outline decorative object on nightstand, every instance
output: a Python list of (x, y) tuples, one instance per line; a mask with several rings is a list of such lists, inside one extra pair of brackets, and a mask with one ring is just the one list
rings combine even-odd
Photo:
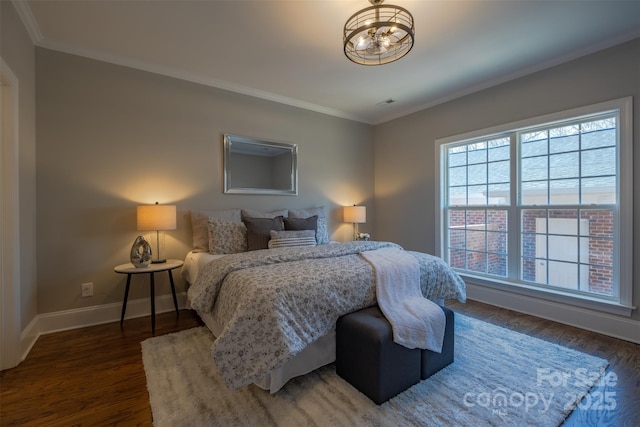
[(344, 222), (349, 222), (353, 224), (354, 232), (354, 240), (361, 240), (357, 238), (359, 234), (358, 229), (358, 223), (366, 223), (366, 207), (353, 205), (345, 207), (343, 211)]
[(165, 236), (161, 231), (176, 229), (176, 205), (159, 205), (156, 201), (156, 205), (145, 205), (137, 207), (137, 230), (142, 231), (156, 231), (156, 244), (155, 253), (152, 259), (152, 263), (162, 263), (166, 262), (165, 253)]
[(138, 236), (134, 242), (131, 249), (130, 254), (130, 260), (133, 266), (137, 268), (141, 268), (146, 267), (151, 263), (152, 252), (150, 244), (145, 240), (143, 236)]

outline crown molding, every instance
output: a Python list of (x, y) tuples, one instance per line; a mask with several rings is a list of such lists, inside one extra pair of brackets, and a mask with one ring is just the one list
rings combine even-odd
[(38, 45), (43, 39), (43, 36), (37, 23), (28, 4), (26, 0), (11, 0), (32, 41), (34, 45)]
[(26, 0), (11, 0), (34, 45), (45, 48), (123, 66), (192, 82), (274, 102), (349, 120), (371, 124), (362, 118), (348, 114), (342, 111), (282, 96), (272, 93), (207, 77), (176, 68), (164, 66), (159, 64), (139, 60), (76, 47), (66, 44), (45, 39), (40, 29), (28, 3)]
[(380, 117), (370, 124), (377, 125), (446, 103), (454, 100), (513, 80), (566, 63), (571, 61), (615, 46), (635, 39), (640, 37), (640, 29), (636, 29), (624, 34), (602, 41), (579, 50), (574, 51), (566, 55), (558, 56), (554, 58), (517, 71), (512, 73), (478, 83), (420, 105), (402, 110), (389, 115)]
[(274, 102), (349, 120), (371, 124), (363, 118), (351, 115), (342, 111), (282, 96), (272, 93), (216, 79), (190, 72), (177, 68), (140, 60), (77, 47), (62, 43), (43, 39), (36, 45), (40, 47), (65, 53), (136, 69), (182, 80), (204, 85)]
[(38, 25), (26, 0), (11, 0), (15, 7), (34, 44), (40, 47), (149, 72), (224, 90), (315, 112), (370, 125), (377, 125), (403, 117), (507, 82), (528, 75), (631, 40), (640, 37), (640, 29), (635, 29), (628, 33), (596, 43), (586, 48), (574, 51), (567, 55), (558, 56), (554, 58), (497, 78), (489, 79), (456, 91), (441, 97), (388, 114), (381, 114), (374, 117), (366, 118), (335, 109), (283, 96), (273, 93), (216, 79), (200, 74), (189, 72), (179, 68), (166, 66), (160, 64), (83, 48), (64, 43), (45, 39), (40, 30)]

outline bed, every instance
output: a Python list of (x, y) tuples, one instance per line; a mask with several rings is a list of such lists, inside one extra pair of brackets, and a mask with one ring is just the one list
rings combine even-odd
[[(247, 250), (230, 253), (212, 253), (197, 249), (186, 254), (182, 275), (189, 284), (187, 295), (189, 304), (198, 314), (216, 338), (211, 349), (211, 356), (227, 386), (233, 389), (253, 383), (273, 393), (277, 392), (288, 380), (335, 361), (335, 323), (340, 316), (376, 304), (373, 267), (360, 255), (364, 251), (400, 247), (392, 242), (353, 242)], [(464, 282), (441, 259), (423, 253), (407, 251), (420, 263), (421, 289), (424, 296), (435, 301), (452, 298), (464, 301), (466, 297)], [(219, 232), (208, 234), (223, 241)]]

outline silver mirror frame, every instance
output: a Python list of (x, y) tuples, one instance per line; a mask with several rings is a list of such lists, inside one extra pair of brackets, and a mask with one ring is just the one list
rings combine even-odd
[[(224, 194), (243, 194), (266, 195), (298, 195), (298, 189), (297, 144), (285, 143), (233, 135), (224, 134), (223, 142), (224, 146)], [(285, 149), (289, 151), (291, 156), (290, 171), (290, 185), (288, 189), (274, 188), (232, 187), (232, 176), (239, 171), (231, 171), (231, 156), (233, 147), (242, 144), (248, 144), (251, 146), (260, 147)]]

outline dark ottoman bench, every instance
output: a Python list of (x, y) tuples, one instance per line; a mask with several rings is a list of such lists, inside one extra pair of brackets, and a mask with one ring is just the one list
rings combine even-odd
[(428, 378), (440, 370), (452, 363), (454, 359), (454, 332), (455, 320), (453, 311), (445, 307), (441, 306), (441, 307), (445, 314), (446, 322), (443, 344), (441, 353), (434, 352), (426, 349), (422, 350), (421, 359), (421, 379), (423, 380)]
[(336, 325), (336, 373), (377, 404), (381, 404), (436, 372), (453, 361), (453, 311), (443, 307), (447, 320), (443, 349), (443, 353), (435, 353), (427, 350), (409, 349), (393, 342), (393, 338), (391, 326), (378, 307), (374, 306), (340, 317)]

